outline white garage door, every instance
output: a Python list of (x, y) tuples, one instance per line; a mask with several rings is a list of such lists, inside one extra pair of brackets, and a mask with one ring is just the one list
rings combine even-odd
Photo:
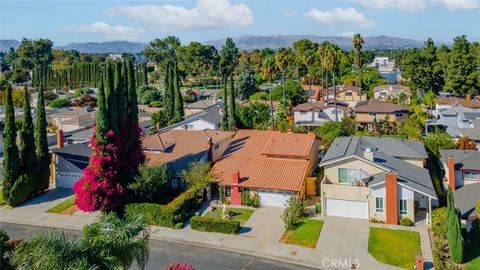
[(57, 173), (57, 176), (56, 187), (63, 188), (73, 188), (74, 183), (82, 176), (81, 174), (69, 173)]
[(293, 194), (294, 193), (288, 192), (274, 191), (264, 190), (260, 190), (259, 189), (258, 194), (260, 198), (260, 204), (263, 206), (268, 206), (285, 207), (287, 204), (288, 200)]
[(326, 205), (325, 207), (327, 216), (333, 216), (344, 217), (364, 219), (368, 219), (368, 202), (358, 201), (344, 200), (330, 199), (326, 199)]

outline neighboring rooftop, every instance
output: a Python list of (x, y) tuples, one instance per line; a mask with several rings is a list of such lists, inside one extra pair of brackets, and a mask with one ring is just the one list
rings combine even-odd
[(200, 160), (205, 154), (209, 147), (208, 141), (211, 137), (213, 145), (234, 135), (232, 132), (228, 132), (211, 130), (169, 130), (167, 131), (147, 136), (142, 140), (142, 146), (149, 162), (156, 164), (169, 163), (169, 168), (177, 172), (187, 169), (190, 162)]
[(388, 102), (384, 102), (374, 99), (369, 99), (371, 100), (362, 101), (358, 102), (354, 109), (355, 113), (368, 113), (372, 112), (379, 113), (388, 113), (403, 112), (407, 112), (410, 110), (405, 106), (404, 106)]
[(222, 113), (221, 115), (219, 106), (215, 105), (215, 106), (208, 107), (208, 108), (197, 113), (191, 115), (185, 118), (184, 121), (179, 122), (169, 126), (163, 128), (159, 131), (166, 131), (186, 124), (197, 120), (202, 120), (206, 122), (210, 123), (216, 127), (218, 127), (221, 123)]
[(188, 109), (206, 109), (212, 106), (215, 106), (219, 104), (214, 100), (200, 100), (195, 102), (185, 104), (185, 108)]
[(52, 149), (52, 152), (57, 155), (60, 156), (82, 170), (87, 167), (89, 162), (89, 158), (92, 152), (91, 148), (87, 145), (83, 143), (79, 143), (75, 144), (66, 145), (61, 148)]
[(449, 97), (437, 97), (437, 104), (441, 105), (445, 105), (454, 106), (459, 105), (465, 107), (471, 108), (480, 109), (480, 98), (478, 97), (473, 98), (473, 99), (467, 96), (467, 98), (462, 98), (451, 96)]
[(239, 171), (241, 180), (239, 186), (250, 188), (259, 188), (299, 192), (308, 173), (310, 155), (314, 145), (315, 136), (311, 134), (281, 133), (277, 131), (243, 130), (239, 130), (237, 134), (224, 153), (224, 157), (216, 163), (212, 170), (213, 173), (217, 178), (220, 185), (227, 185), (232, 184), (232, 175), (234, 171)]
[(449, 155), (453, 157), (455, 161), (455, 169), (465, 169), (480, 170), (480, 152), (476, 150), (465, 150), (454, 149), (450, 150), (440, 150), (440, 154), (443, 161), (447, 164)]
[[(326, 102), (322, 101), (318, 101), (316, 102), (309, 102), (303, 103), (298, 105), (291, 110), (296, 111), (300, 111), (304, 112), (307, 111), (318, 112), (322, 111), (327, 108), (334, 107), (333, 102), (331, 101)], [(339, 109), (346, 110), (348, 106), (348, 103), (339, 101), (337, 101), (337, 108)]]
[(480, 183), (476, 183), (472, 184), (468, 184), (458, 188), (453, 192), (455, 205), (460, 211), (462, 219), (467, 219), (470, 217), (476, 217), (477, 215), (476, 210), (475, 212), (475, 207), (480, 200)]
[(383, 90), (387, 90), (396, 93), (400, 93), (402, 92), (408, 95), (410, 95), (411, 90), (407, 87), (399, 84), (384, 84), (386, 85), (382, 85), (374, 87), (374, 92), (378, 92)]

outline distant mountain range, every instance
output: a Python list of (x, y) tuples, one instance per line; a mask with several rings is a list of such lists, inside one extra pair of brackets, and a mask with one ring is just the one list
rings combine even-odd
[[(268, 47), (273, 49), (292, 46), (295, 41), (302, 39), (309, 39), (315, 42), (321, 42), (326, 41), (337, 44), (343, 49), (352, 49), (351, 37), (322, 36), (312, 35), (280, 35), (264, 36), (244, 35), (233, 39), (240, 50), (247, 50), (260, 49)], [(142, 43), (123, 41), (110, 41), (108, 42), (95, 42), (73, 43), (63, 46), (56, 46), (55, 48), (66, 50), (77, 50), (81, 52), (92, 53), (137, 53), (141, 52), (143, 48), (147, 46), (147, 43)], [(395, 37), (381, 36), (375, 36), (371, 37), (364, 37), (365, 43), (363, 48), (370, 49), (388, 49), (411, 48), (423, 46), (423, 41)], [(10, 47), (16, 48), (20, 45), (20, 41), (14, 40), (0, 40), (0, 51), (8, 51)], [(204, 41), (204, 44), (214, 45), (219, 50), (224, 43), (225, 39)], [(443, 44), (441, 41), (439, 44)]]

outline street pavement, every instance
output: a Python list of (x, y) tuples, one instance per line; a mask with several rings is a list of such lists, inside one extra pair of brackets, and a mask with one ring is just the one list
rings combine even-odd
[[(294, 269), (305, 270), (312, 269), (301, 266), (238, 253), (188, 244), (170, 242), (152, 239), (149, 243), (150, 245), (150, 258), (146, 270), (154, 270), (165, 269), (173, 260), (182, 263), (186, 260), (198, 270), (208, 269), (209, 270), (218, 270), (253, 269), (257, 270), (266, 269), (277, 269), (281, 270)], [(24, 225), (7, 223), (0, 223), (0, 226), (6, 230), (11, 239), (15, 239), (29, 237), (36, 233), (47, 232), (50, 228)], [(82, 232), (75, 230), (62, 230), (69, 235), (80, 236)], [(132, 269), (138, 269), (135, 265)]]

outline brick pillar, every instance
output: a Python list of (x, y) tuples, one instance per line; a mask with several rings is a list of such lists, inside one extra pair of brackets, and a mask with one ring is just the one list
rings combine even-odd
[(451, 156), (449, 156), (448, 159), (448, 165), (447, 163), (448, 169), (448, 184), (452, 191), (455, 191), (456, 186), (455, 175), (455, 159)]
[(398, 200), (397, 177), (397, 173), (387, 172), (385, 175), (385, 181), (386, 203), (386, 224), (398, 224)]
[(232, 176), (233, 178), (233, 183), (231, 191), (231, 204), (234, 205), (241, 205), (241, 192), (240, 192), (238, 184), (240, 183), (240, 174), (238, 171), (234, 171)]
[(58, 148), (63, 148), (64, 146), (64, 138), (63, 131), (62, 129), (58, 129), (56, 133), (57, 147)]
[(422, 256), (421, 255), (417, 255), (415, 258), (415, 264), (416, 270), (424, 270), (424, 260)]

